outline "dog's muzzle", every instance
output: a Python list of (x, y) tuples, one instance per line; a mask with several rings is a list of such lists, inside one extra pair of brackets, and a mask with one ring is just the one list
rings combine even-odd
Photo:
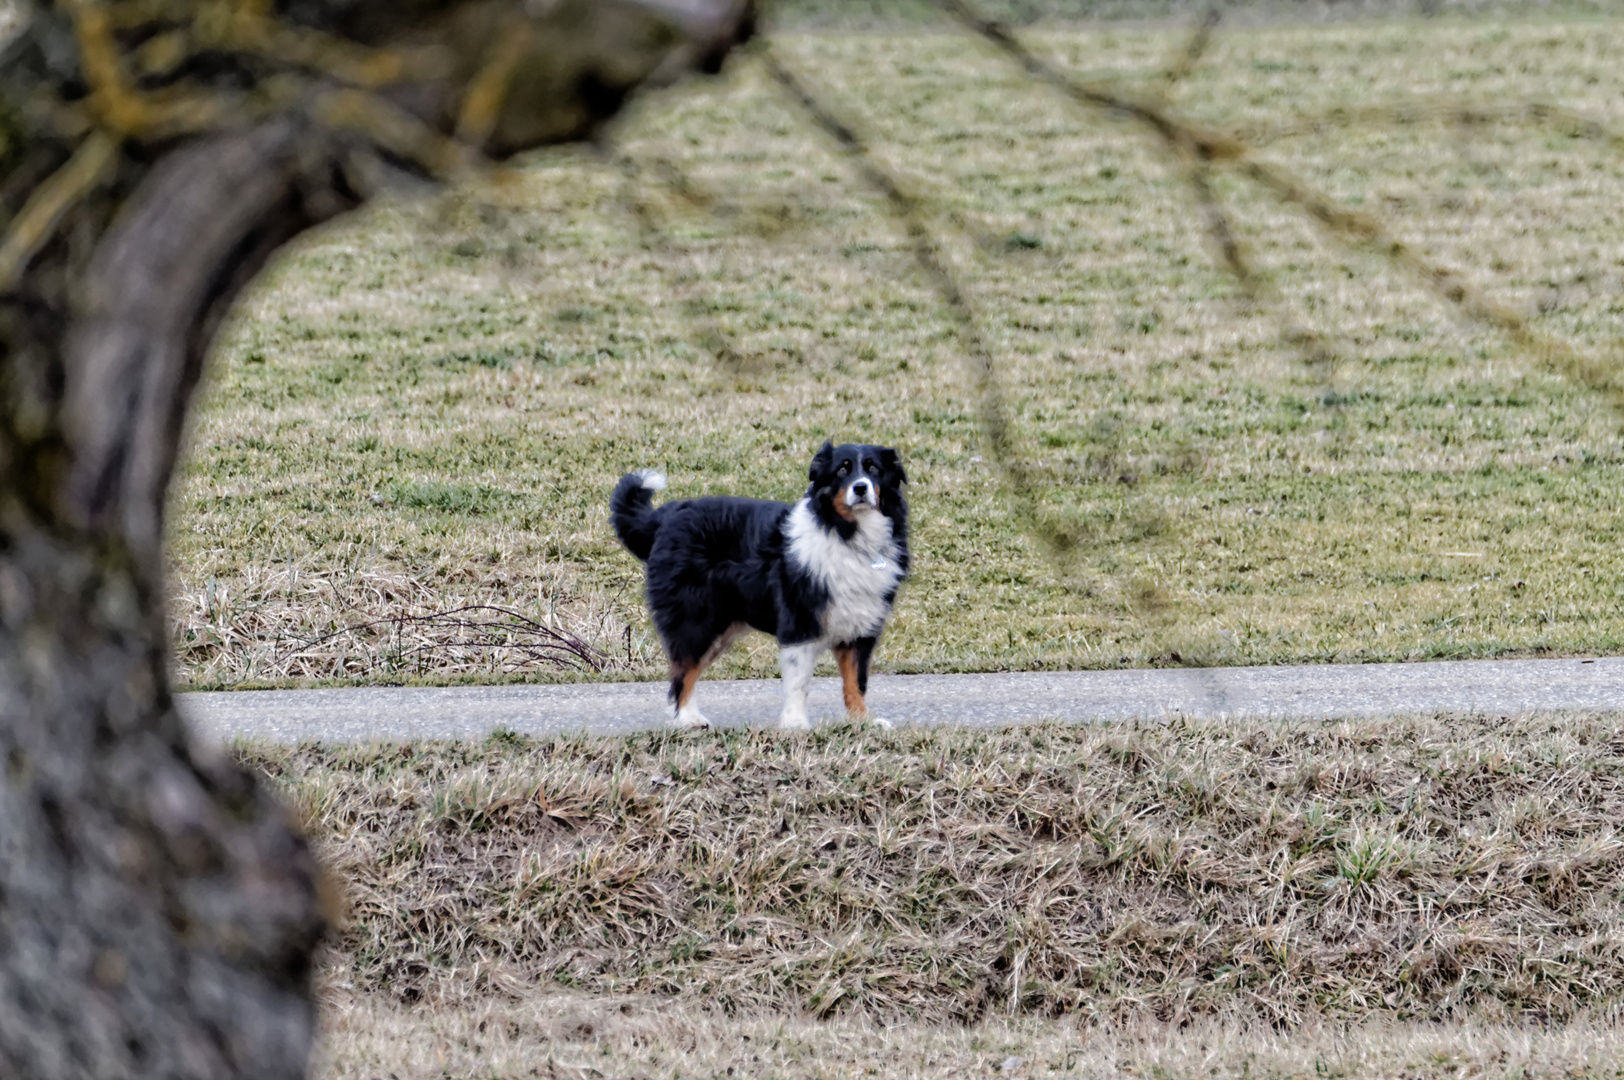
[(877, 492), (874, 484), (870, 480), (860, 478), (851, 484), (846, 490), (846, 502), (848, 507), (855, 508), (859, 506), (877, 506)]

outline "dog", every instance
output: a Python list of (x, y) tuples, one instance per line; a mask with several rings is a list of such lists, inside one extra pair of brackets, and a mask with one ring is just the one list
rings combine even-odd
[(622, 477), (610, 497), (611, 522), (621, 543), (647, 566), (645, 595), (670, 665), (671, 724), (685, 729), (711, 726), (692, 699), (699, 675), (749, 628), (775, 636), (779, 644), (784, 700), (780, 726), (791, 731), (809, 728), (806, 699), (816, 659), (823, 650), (833, 650), (842, 679), (844, 703), (850, 717), (890, 726), (870, 716), (865, 701), (870, 659), (909, 567), (905, 471), (894, 448), (826, 442), (811, 461), (807, 493), (795, 504), (722, 495), (653, 505), (653, 495), (667, 486), (663, 475), (645, 468)]

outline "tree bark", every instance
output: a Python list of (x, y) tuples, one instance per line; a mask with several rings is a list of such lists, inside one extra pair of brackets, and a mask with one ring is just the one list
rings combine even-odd
[(189, 402), (215, 331), (236, 295), (283, 242), (363, 201), (382, 178), (401, 170), (441, 180), (486, 158), (593, 134), (635, 88), (695, 68), (710, 70), (751, 28), (745, 0), (483, 0), (461, 3), (397, 0), (182, 0), (104, 5), (73, 0), (26, 9), (24, 30), (0, 52), (0, 1077), (301, 1077), (314, 1033), (311, 956), (325, 928), (320, 869), (284, 812), (250, 775), (189, 741), (169, 690), (162, 552), (164, 502)]

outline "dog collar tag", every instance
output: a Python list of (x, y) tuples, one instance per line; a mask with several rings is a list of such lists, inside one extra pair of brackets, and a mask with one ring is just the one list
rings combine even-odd
[(880, 570), (886, 567), (886, 561), (882, 558), (876, 558), (871, 564), (871, 569)]

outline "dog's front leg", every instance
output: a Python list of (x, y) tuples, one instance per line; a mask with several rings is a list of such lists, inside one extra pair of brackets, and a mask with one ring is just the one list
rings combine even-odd
[(780, 644), (780, 661), (784, 700), (780, 726), (786, 730), (806, 730), (810, 727), (806, 704), (810, 683), (821, 642), (811, 641), (792, 645)]
[(893, 726), (889, 721), (871, 714), (866, 704), (866, 691), (871, 657), (878, 638), (869, 637), (857, 640), (853, 645), (835, 647), (834, 652), (842, 678), (844, 702), (850, 719), (865, 720), (879, 727), (888, 729)]
[(869, 716), (864, 695), (866, 678), (860, 677), (858, 651), (853, 645), (840, 645), (833, 649), (838, 669), (842, 678), (843, 700), (848, 716), (853, 719), (865, 719)]

